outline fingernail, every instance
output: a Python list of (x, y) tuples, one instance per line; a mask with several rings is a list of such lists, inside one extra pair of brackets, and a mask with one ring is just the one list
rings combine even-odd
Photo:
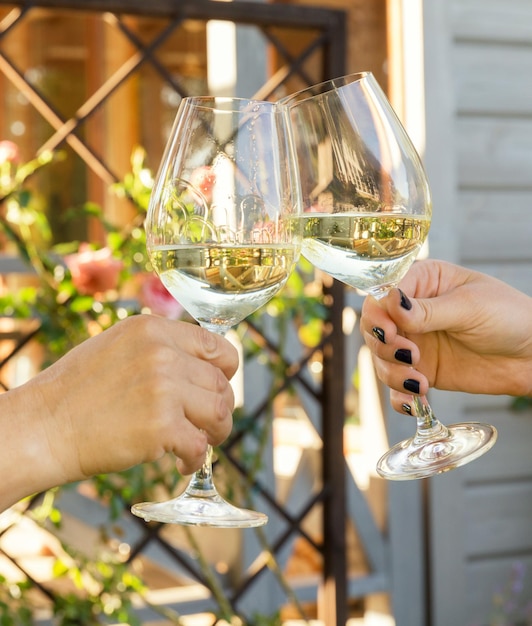
[(411, 302), (401, 289), (399, 289), (400, 296), (401, 300), (400, 301), (401, 307), (402, 307), (407, 310), (411, 310), (412, 308), (412, 304)]
[(410, 350), (406, 349), (399, 349), (395, 352), (394, 356), (396, 360), (406, 364), (412, 365), (412, 354)]
[(374, 327), (372, 330), (372, 333), (374, 337), (384, 344), (386, 343), (384, 330), (378, 327)]
[(413, 379), (406, 379), (403, 383), (403, 387), (408, 391), (415, 394), (419, 394), (420, 388), (420, 383), (417, 381)]
[(410, 405), (406, 403), (403, 403), (402, 405), (402, 409), (406, 414), (411, 415), (412, 415), (412, 409)]

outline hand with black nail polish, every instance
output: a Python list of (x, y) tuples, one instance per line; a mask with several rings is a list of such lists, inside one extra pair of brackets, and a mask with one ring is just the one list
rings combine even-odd
[(416, 262), (397, 288), (378, 301), (370, 297), (365, 298), (359, 327), (373, 355), (377, 375), (391, 390), (392, 405), (400, 412), (406, 413), (405, 405), (411, 406), (412, 394), (426, 395), (430, 387), (472, 393), (532, 396), (532, 299), (524, 293), (493, 277), (442, 261), (422, 260)]

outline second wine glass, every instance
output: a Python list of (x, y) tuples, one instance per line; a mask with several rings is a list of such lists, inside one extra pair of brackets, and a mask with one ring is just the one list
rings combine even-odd
[[(303, 255), (317, 267), (343, 282), (377, 298), (382, 297), (398, 284), (416, 258), (429, 232), (432, 208), (430, 191), (422, 163), (411, 141), (382, 90), (371, 73), (365, 72), (333, 79), (288, 96), (279, 102), (288, 109), (291, 130), (299, 165), (303, 198)], [(415, 395), (412, 399), (418, 427), (415, 436), (394, 446), (378, 461), (377, 472), (384, 477), (397, 480), (426, 477), (463, 465), (489, 450), (495, 442), (497, 434), (492, 426), (479, 423), (463, 423), (445, 426), (438, 421), (428, 404)]]
[[(233, 98), (219, 98), (206, 96), (183, 99), (158, 173), (146, 219), (147, 247), (152, 264), (167, 289), (203, 327), (222, 335), (267, 302), (283, 287), (299, 256), (301, 240), (294, 217), (301, 207), (297, 170), (279, 107), (273, 103)], [(268, 519), (263, 513), (235, 507), (220, 496), (213, 483), (211, 458), (212, 450), (210, 445), (204, 465), (193, 477), (184, 493), (168, 502), (146, 502), (132, 506), (132, 512), (148, 521), (226, 527), (250, 527), (263, 525)]]

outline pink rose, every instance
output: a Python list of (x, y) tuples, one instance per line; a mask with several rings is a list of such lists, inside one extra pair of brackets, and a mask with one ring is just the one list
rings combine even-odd
[(274, 243), (278, 238), (278, 234), (276, 224), (275, 222), (266, 222), (262, 221), (254, 224), (253, 229), (251, 234), (253, 243)]
[(7, 163), (17, 164), (20, 160), (20, 154), (18, 146), (13, 142), (8, 140), (0, 141), (0, 165)]
[[(216, 180), (216, 176), (211, 166), (202, 166), (195, 169), (192, 173), (190, 179), (190, 184), (194, 190), (199, 191), (208, 204), (212, 201), (212, 194), (214, 185)], [(197, 199), (201, 204), (201, 198)]]
[(95, 295), (117, 288), (119, 275), (123, 266), (123, 262), (113, 257), (110, 249), (106, 247), (96, 250), (92, 249), (89, 244), (80, 244), (79, 253), (65, 256), (65, 262), (71, 273), (73, 284), (81, 294), (88, 295)]
[(147, 274), (143, 276), (139, 294), (139, 301), (142, 306), (148, 308), (152, 313), (169, 319), (176, 320), (183, 316), (184, 310), (182, 306), (169, 292), (156, 274)]

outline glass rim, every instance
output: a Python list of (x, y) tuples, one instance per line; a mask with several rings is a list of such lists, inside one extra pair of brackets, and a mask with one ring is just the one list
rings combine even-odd
[(313, 97), (325, 95), (326, 93), (337, 90), (352, 84), (369, 78), (373, 80), (373, 73), (370, 71), (360, 71), (329, 79), (302, 89), (284, 97), (276, 102), (281, 106), (290, 108), (307, 100)]
[[(276, 102), (251, 98), (228, 96), (201, 95), (199, 96), (186, 96), (182, 98), (180, 106), (189, 105), (206, 110), (229, 113), (245, 112), (251, 110), (255, 107), (259, 107), (273, 110), (279, 106)], [(223, 106), (224, 104), (233, 106)]]

